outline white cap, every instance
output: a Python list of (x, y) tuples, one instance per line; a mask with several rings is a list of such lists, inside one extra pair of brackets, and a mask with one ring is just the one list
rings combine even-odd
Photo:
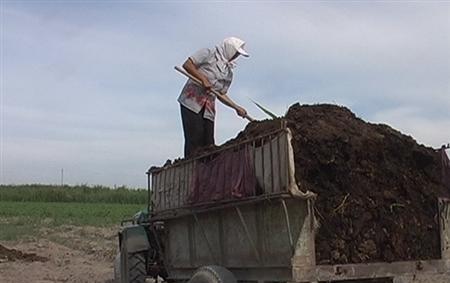
[(233, 46), (240, 55), (247, 57), (249, 57), (249, 56), (248, 52), (244, 49), (245, 43), (246, 42), (236, 37), (229, 37), (224, 40), (224, 43), (228, 44)]

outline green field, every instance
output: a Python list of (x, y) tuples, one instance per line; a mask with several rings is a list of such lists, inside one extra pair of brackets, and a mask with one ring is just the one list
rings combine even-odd
[(43, 227), (51, 228), (63, 225), (90, 226), (102, 227), (119, 225), (121, 220), (125, 218), (130, 218), (137, 212), (145, 209), (145, 205), (127, 204), (81, 203), (34, 202), (22, 202), (0, 201), (0, 240), (14, 240), (35, 234)]
[(12, 186), (0, 185), (0, 240), (16, 240), (38, 235), (44, 229), (55, 229), (65, 225), (82, 226), (105, 227), (118, 226), (123, 218), (131, 218), (137, 211), (146, 210), (147, 204), (147, 191), (123, 188), (115, 189), (104, 187), (73, 186), (29, 185)]
[(111, 188), (104, 186), (90, 186), (84, 185), (70, 186), (66, 185), (62, 186), (53, 185), (31, 184), (25, 185), (0, 185), (0, 201), (20, 201), (43, 202), (69, 202), (92, 203), (110, 203), (133, 204), (146, 204), (148, 199), (147, 190), (143, 189), (132, 189), (125, 187)]

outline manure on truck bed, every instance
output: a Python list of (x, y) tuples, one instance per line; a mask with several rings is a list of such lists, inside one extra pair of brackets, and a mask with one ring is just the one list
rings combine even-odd
[[(171, 282), (380, 282), (450, 282), (450, 233), (449, 184), (442, 179), (449, 168), (445, 168), (441, 152), (419, 145), (412, 139), (387, 126), (367, 123), (358, 118), (346, 108), (330, 105), (299, 106), (293, 105), (283, 119), (251, 123), (238, 137), (215, 150), (208, 150), (189, 160), (182, 160), (160, 168), (154, 168), (148, 172), (151, 210), (149, 216), (141, 219), (138, 224), (125, 226), (120, 234), (121, 252), (118, 261), (121, 282), (143, 282), (143, 278), (160, 276)], [(130, 264), (140, 268), (139, 272), (130, 268)]]

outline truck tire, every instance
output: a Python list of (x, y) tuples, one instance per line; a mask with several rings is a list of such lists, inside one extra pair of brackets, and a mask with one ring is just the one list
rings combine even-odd
[[(127, 283), (145, 283), (146, 273), (146, 258), (144, 252), (136, 252), (138, 253), (129, 254), (128, 259), (128, 278)], [(114, 283), (121, 283), (121, 275), (120, 271), (121, 269), (120, 254), (119, 252), (115, 259), (114, 264)]]
[(200, 268), (195, 272), (193, 276), (187, 283), (237, 283), (237, 281), (233, 274), (227, 269), (223, 267), (219, 266), (205, 266)]
[(128, 258), (129, 272), (129, 283), (143, 283), (145, 282), (146, 272), (146, 263), (145, 254), (141, 252), (137, 252), (139, 253), (130, 254)]

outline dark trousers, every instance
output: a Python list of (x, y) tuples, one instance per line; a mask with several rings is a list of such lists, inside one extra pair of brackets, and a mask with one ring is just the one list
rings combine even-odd
[(192, 111), (181, 105), (181, 115), (183, 127), (185, 142), (184, 152), (185, 158), (191, 158), (199, 148), (210, 145), (214, 145), (214, 122), (204, 118), (204, 107), (198, 114)]

